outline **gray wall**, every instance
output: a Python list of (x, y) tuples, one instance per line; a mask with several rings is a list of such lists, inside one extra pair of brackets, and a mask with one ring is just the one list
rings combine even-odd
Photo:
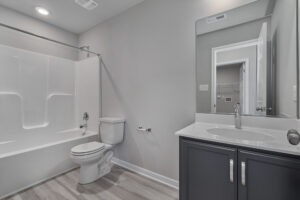
[(209, 84), (209, 91), (205, 92), (200, 92), (197, 87), (197, 112), (202, 113), (211, 113), (211, 106), (210, 108), (211, 101), (211, 92), (210, 88), (211, 84), (211, 56), (212, 58), (211, 52), (212, 48), (231, 44), (254, 39), (258, 38), (263, 22), (270, 20), (267, 19), (260, 20), (225, 29), (197, 36), (197, 41), (196, 39), (197, 47), (196, 45), (197, 50), (196, 54), (197, 60), (197, 85), (204, 84)]
[[(11, 26), (15, 27), (47, 37), (76, 46), (78, 45), (78, 37), (77, 35), (41, 21), (25, 15), (19, 13), (7, 8), (0, 7), (0, 22)], [(0, 27), (0, 44), (2, 44), (41, 53), (75, 60), (79, 59), (78, 58), (78, 52), (70, 48), (47, 41), (12, 30), (6, 28)]]
[[(90, 45), (91, 49), (102, 53), (106, 68), (103, 77), (103, 111), (105, 116), (113, 116), (124, 115), (127, 121), (126, 126), (125, 141), (117, 148), (116, 156), (123, 160), (171, 178), (178, 179), (178, 139), (173, 133), (193, 122), (196, 109), (195, 94), (195, 22), (200, 18), (221, 12), (235, 6), (249, 2), (244, 0), (233, 1), (222, 5), (219, 0), (202, 1), (196, 0), (150, 0), (142, 3), (132, 8), (120, 15), (99, 25), (87, 32), (81, 35), (79, 40), (80, 44)], [(150, 135), (138, 134), (135, 129), (139, 126), (150, 127), (154, 130)]]

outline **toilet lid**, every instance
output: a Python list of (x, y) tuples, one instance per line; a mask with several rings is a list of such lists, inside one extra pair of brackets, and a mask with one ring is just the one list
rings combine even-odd
[(91, 143), (87, 143), (76, 146), (71, 149), (72, 154), (80, 155), (83, 154), (89, 154), (98, 152), (104, 149), (105, 147), (106, 146), (102, 143), (96, 142), (89, 142)]

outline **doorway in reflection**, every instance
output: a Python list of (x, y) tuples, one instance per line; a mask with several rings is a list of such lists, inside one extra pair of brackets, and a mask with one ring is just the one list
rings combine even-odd
[(217, 75), (216, 108), (216, 112), (227, 113), (233, 113), (234, 105), (238, 104), (239, 103), (240, 104), (242, 109), (243, 109), (243, 99), (244, 99), (243, 95), (244, 95), (243, 91), (244, 91), (243, 87), (244, 83), (243, 74), (244, 72), (243, 67), (246, 63), (235, 63), (231, 64), (219, 65), (217, 67), (217, 72), (216, 77)]

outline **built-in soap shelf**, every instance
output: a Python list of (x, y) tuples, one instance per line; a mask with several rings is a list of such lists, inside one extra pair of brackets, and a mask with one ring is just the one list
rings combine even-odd
[[(24, 117), (25, 117), (24, 111), (23, 98), (21, 94), (17, 92), (7, 91), (0, 91), (0, 99), (2, 103), (3, 108), (6, 108), (9, 113), (4, 111), (0, 113), (0, 117), (3, 123), (2, 125), (0, 121), (0, 125), (5, 127), (7, 129), (18, 127), (19, 131), (23, 130), (27, 132), (27, 131), (37, 129), (47, 128), (50, 124), (49, 118), (54, 119), (57, 117), (55, 112), (48, 111), (51, 110), (55, 110), (58, 112), (59, 110), (54, 108), (60, 105), (57, 104), (64, 104), (63, 107), (67, 106), (69, 104), (74, 104), (75, 99), (74, 98), (74, 94), (70, 93), (60, 92), (56, 92), (48, 94), (46, 98), (45, 118), (44, 123), (30, 126), (25, 125), (25, 121)], [(3, 125), (5, 124), (10, 124), (15, 127), (9, 127), (9, 125)], [(13, 123), (7, 123), (12, 120), (13, 120)], [(62, 99), (62, 98), (66, 97), (66, 100)], [(52, 114), (54, 116), (48, 116)], [(4, 120), (8, 120), (7, 122)]]
[[(73, 94), (69, 93), (61, 92), (55, 92), (47, 95), (46, 101), (47, 101), (46, 105), (45, 114), (45, 123), (39, 125), (31, 126), (24, 126), (23, 124), (23, 129), (28, 130), (38, 129), (45, 128), (49, 127), (50, 125), (54, 126), (53, 123), (53, 121), (61, 116), (63, 116), (62, 113), (58, 114), (54, 112), (54, 113), (51, 111), (55, 110), (59, 112), (61, 110), (59, 109), (55, 109), (55, 108), (60, 106), (56, 104), (56, 102), (60, 102), (57, 104), (66, 104), (62, 106), (64, 107), (70, 104), (74, 101)], [(64, 98), (62, 97), (66, 97), (64, 103), (61, 103), (61, 98)], [(56, 121), (61, 121), (59, 120), (58, 120)]]
[(24, 126), (22, 126), (24, 130), (31, 130), (35, 129), (44, 128), (48, 126), (50, 124), (47, 122), (45, 123), (40, 125), (28, 126), (22, 125)]
[(0, 91), (0, 95), (11, 95), (19, 97), (21, 100), (22, 98), (22, 97), (19, 93), (15, 92), (12, 92)]
[(52, 93), (47, 96), (47, 101), (49, 101), (49, 99), (53, 98), (55, 96), (73, 96), (73, 94), (71, 93), (57, 92), (53, 93)]

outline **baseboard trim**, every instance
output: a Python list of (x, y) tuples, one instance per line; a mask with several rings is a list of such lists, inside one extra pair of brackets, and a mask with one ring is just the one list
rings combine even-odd
[(161, 183), (178, 190), (179, 182), (175, 180), (165, 176), (159, 174), (146, 169), (133, 164), (127, 162), (114, 157), (111, 162), (119, 166), (134, 172), (148, 178)]

